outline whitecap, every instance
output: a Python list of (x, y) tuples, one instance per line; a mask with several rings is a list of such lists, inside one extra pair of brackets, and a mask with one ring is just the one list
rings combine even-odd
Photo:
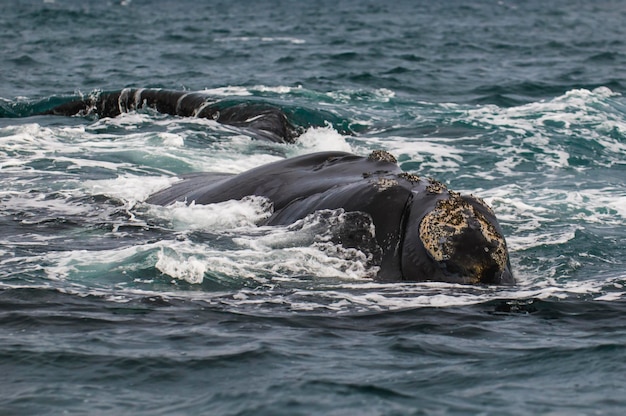
[(510, 175), (512, 170), (525, 158), (532, 157), (536, 162), (549, 168), (561, 168), (570, 167), (573, 146), (576, 140), (581, 142), (590, 141), (596, 142), (606, 150), (602, 155), (582, 155), (582, 157), (593, 158), (594, 163), (603, 166), (623, 163), (623, 155), (626, 151), (626, 144), (611, 136), (611, 132), (618, 131), (622, 136), (626, 130), (626, 123), (621, 112), (614, 108), (617, 104), (611, 101), (621, 96), (604, 86), (591, 91), (583, 89), (572, 90), (551, 100), (535, 102), (513, 107), (500, 107), (493, 105), (480, 106), (463, 111), (457, 121), (496, 130), (501, 134), (508, 133), (504, 148), (494, 144), (487, 146), (484, 150), (505, 156), (505, 162), (501, 162), (498, 167), (506, 174)]
[(427, 169), (433, 172), (456, 172), (462, 164), (464, 150), (454, 145), (455, 139), (437, 138), (413, 138), (409, 139), (401, 137), (392, 136), (383, 138), (377, 137), (368, 137), (360, 140), (366, 143), (371, 148), (379, 148), (384, 149), (393, 154), (396, 158), (401, 159), (406, 156), (413, 162), (418, 162), (423, 170)]
[(296, 142), (298, 154), (303, 154), (322, 151), (337, 151), (352, 152), (352, 148), (345, 138), (333, 128), (328, 125), (324, 127), (311, 127), (304, 133), (298, 137)]
[(149, 197), (150, 195), (175, 183), (178, 179), (174, 177), (154, 177), (130, 175), (121, 175), (116, 178), (108, 180), (84, 181), (82, 185), (86, 192), (91, 195), (100, 194), (130, 202), (130, 203), (143, 201)]
[(203, 230), (215, 232), (236, 229), (240, 227), (253, 227), (258, 223), (272, 215), (272, 204), (268, 199), (258, 196), (247, 196), (240, 200), (230, 200), (218, 203), (198, 205), (194, 203), (177, 202), (167, 206), (151, 206), (149, 210), (150, 214), (169, 221), (173, 229), (181, 231), (196, 230)]

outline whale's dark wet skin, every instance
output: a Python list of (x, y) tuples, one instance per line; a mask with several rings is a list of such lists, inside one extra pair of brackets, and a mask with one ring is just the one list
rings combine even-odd
[[(448, 189), (437, 181), (402, 172), (393, 156), (383, 151), (374, 151), (368, 158), (342, 152), (324, 152), (305, 155), (265, 165), (237, 175), (214, 173), (192, 174), (170, 187), (152, 195), (146, 202), (154, 204), (165, 205), (180, 201), (209, 204), (255, 195), (268, 198), (273, 203), (274, 213), (263, 225), (281, 225), (290, 224), (316, 211), (330, 209), (343, 209), (348, 212), (362, 212), (371, 218), (380, 255), (377, 260), (379, 267), (378, 279), (386, 281), (423, 281), (428, 280), (477, 284), (513, 284), (506, 243), (493, 211), (481, 200), (475, 197), (461, 195)], [(359, 244), (353, 240), (346, 244)]]
[(81, 100), (73, 101), (60, 105), (44, 113), (44, 114), (69, 116), (95, 114), (101, 117), (115, 117), (122, 113), (145, 108), (151, 108), (161, 113), (186, 117), (195, 117), (212, 119), (220, 123), (245, 129), (249, 133), (255, 138), (277, 142), (293, 143), (297, 134), (297, 130), (288, 120), (285, 114), (277, 107), (264, 103), (242, 103), (226, 106), (204, 93), (153, 89), (132, 89), (128, 88), (121, 91), (102, 93), (87, 97)]

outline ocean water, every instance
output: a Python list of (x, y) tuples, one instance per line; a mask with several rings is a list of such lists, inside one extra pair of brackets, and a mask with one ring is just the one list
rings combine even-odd
[[(626, 22), (626, 1), (407, 1), (381, 2), (348, 0), (308, 2), (289, 0), (215, 2), (33, 0), (0, 3), (0, 373), (0, 413), (8, 415), (55, 414), (167, 415), (176, 414), (262, 415), (622, 414), (626, 408)], [(382, 284), (374, 282), (363, 253), (328, 243), (332, 229), (346, 220), (341, 212), (316, 213), (289, 227), (259, 227), (254, 224), (269, 214), (267, 203), (258, 197), (212, 205), (155, 207), (143, 202), (153, 192), (174, 183), (178, 174), (200, 171), (240, 172), (275, 160), (322, 150), (343, 150), (365, 155), (381, 147), (396, 155), (404, 170), (436, 178), (455, 190), (479, 195), (493, 207), (506, 233), (517, 287), (474, 287), (437, 283)], [(38, 116), (34, 114), (68, 99), (128, 87), (150, 87), (201, 91), (222, 100), (273, 102), (307, 130), (294, 145), (259, 142), (238, 130), (209, 120), (174, 117), (145, 110), (114, 118)]]

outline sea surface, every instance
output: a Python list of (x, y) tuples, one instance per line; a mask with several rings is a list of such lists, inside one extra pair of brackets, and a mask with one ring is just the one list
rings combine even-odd
[[(21, 0), (0, 2), (0, 415), (470, 415), (623, 415), (626, 404), (626, 0), (327, 1), (133, 1)], [(517, 287), (466, 286), (431, 282), (394, 284), (377, 283), (363, 253), (329, 243), (334, 228), (346, 218), (340, 211), (316, 214), (286, 228), (254, 225), (270, 213), (266, 202), (257, 198), (207, 205), (157, 207), (144, 202), (151, 193), (168, 186), (181, 174), (200, 171), (240, 172), (272, 161), (322, 150), (343, 150), (365, 155), (380, 147), (396, 155), (403, 170), (442, 181), (451, 189), (483, 197), (494, 209), (506, 233)], [(282, 107), (305, 131), (296, 144), (267, 143), (212, 120), (175, 117), (144, 109), (114, 118), (37, 116), (57, 103), (127, 87), (147, 87), (199, 91), (220, 100), (268, 102)]]

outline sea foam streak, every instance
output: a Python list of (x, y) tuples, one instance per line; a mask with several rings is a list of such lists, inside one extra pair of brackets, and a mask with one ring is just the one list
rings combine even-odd
[(501, 172), (509, 175), (514, 171), (510, 168), (517, 166), (529, 156), (549, 168), (559, 168), (571, 166), (574, 147), (586, 142), (591, 146), (595, 144), (600, 145), (596, 155), (581, 155), (592, 165), (609, 166), (615, 164), (623, 164), (623, 155), (626, 151), (626, 144), (609, 134), (614, 131), (622, 136), (626, 135), (626, 123), (623, 118), (623, 114), (618, 110), (619, 104), (613, 100), (621, 96), (602, 86), (592, 91), (582, 89), (569, 91), (564, 95), (548, 101), (540, 101), (516, 107), (504, 108), (491, 105), (466, 110), (461, 119), (492, 129), (500, 135), (507, 134), (504, 141), (507, 158), (506, 169)]

